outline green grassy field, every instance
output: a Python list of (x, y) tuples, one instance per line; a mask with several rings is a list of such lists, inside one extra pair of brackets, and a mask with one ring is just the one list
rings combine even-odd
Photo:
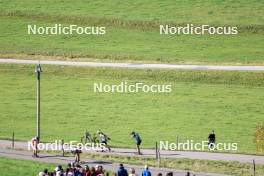
[[(124, 1), (112, 0), (107, 2), (103, 1), (60, 1), (35, 1), (31, 0), (21, 1), (11, 1), (2, 0), (0, 8), (0, 56), (5, 57), (18, 57), (51, 56), (57, 59), (95, 60), (96, 59), (116, 61), (161, 62), (179, 63), (214, 64), (252, 64), (263, 65), (263, 18), (262, 1), (253, 1), (249, 3), (245, 0), (237, 1), (175, 1), (171, 0), (161, 1), (156, 0), (152, 1), (147, 0), (141, 1)], [(239, 26), (239, 35), (202, 35), (204, 36), (194, 35), (162, 36), (159, 33), (159, 24), (186, 24), (191, 23), (199, 25), (204, 24), (209, 24), (215, 26)], [(27, 34), (27, 24), (33, 24), (47, 26), (53, 26), (56, 22), (64, 25), (75, 24), (82, 26), (96, 25), (107, 27), (107, 34), (103, 36), (64, 35), (54, 36), (49, 35), (43, 36)]]
[(69, 15), (75, 16), (80, 15), (91, 17), (114, 18), (123, 20), (156, 21), (154, 20), (163, 21), (168, 21), (180, 23), (185, 23), (186, 21), (196, 23), (200, 23), (223, 24), (223, 20), (227, 24), (240, 24), (238, 25), (252, 24), (263, 25), (263, 16), (261, 15), (263, 12), (261, 6), (263, 3), (257, 0), (254, 0), (249, 3), (245, 0), (233, 1), (222, 1), (218, 0), (210, 1), (194, 1), (166, 0), (162, 1), (156, 0), (146, 0), (142, 1), (138, 0), (132, 1), (125, 1), (115, 0), (107, 1), (99, 0), (95, 2), (89, 0), (85, 1), (77, 0), (73, 2), (69, 0), (65, 1), (56, 0), (54, 1), (51, 0), (41, 1), (26, 0), (22, 1), (16, 0), (12, 2), (5, 0), (1, 0), (2, 8), (5, 11), (16, 11), (42, 13), (50, 14)]
[[(229, 175), (231, 175), (248, 176), (252, 174), (253, 168), (252, 164), (250, 163), (228, 162), (222, 161), (197, 160), (189, 159), (162, 158), (161, 163), (157, 163), (157, 160), (153, 157), (143, 157), (119, 156), (104, 154), (89, 154), (85, 153), (82, 157), (92, 158), (107, 161), (118, 162), (132, 164), (143, 165), (147, 164), (147, 165), (155, 167), (172, 168), (180, 170), (191, 170), (196, 172), (219, 173)], [(256, 168), (256, 175), (263, 175), (264, 173), (264, 165), (258, 165), (257, 163)]]
[(50, 171), (53, 171), (57, 165), (56, 164), (52, 164), (41, 162), (35, 161), (31, 161), (19, 159), (13, 159), (4, 157), (0, 157), (0, 163), (1, 175), (9, 176), (22, 175), (36, 175), (45, 168), (46, 168)]
[[(91, 68), (77, 67), (43, 66), (41, 103), (41, 136), (43, 141), (49, 141), (57, 139), (74, 140), (80, 140), (86, 128), (93, 133), (100, 128), (112, 138), (110, 144), (115, 146), (130, 147), (134, 146), (134, 142), (128, 134), (133, 130), (139, 131), (143, 139), (143, 147), (154, 147), (155, 141), (164, 140), (175, 141), (178, 134), (182, 140), (191, 139), (200, 142), (207, 139), (207, 136), (211, 129), (215, 129), (217, 136), (217, 142), (238, 142), (239, 152), (255, 153), (254, 134), (256, 125), (263, 122), (264, 78), (263, 72), (202, 71), (148, 70)], [(0, 105), (1, 113), (0, 138), (9, 138), (14, 130), (17, 139), (30, 140), (35, 134), (36, 94), (36, 82), (34, 72), (34, 66), (0, 64)], [(138, 93), (93, 93), (93, 82), (108, 84), (119, 84), (122, 80), (129, 83), (142, 82), (148, 84), (172, 84), (174, 90), (168, 94)]]
[[(142, 165), (146, 164), (150, 166), (157, 167), (164, 167), (185, 170), (191, 170), (197, 172), (204, 172), (219, 173), (231, 175), (247, 176), (251, 174), (253, 169), (251, 164), (244, 164), (236, 162), (211, 161), (203, 160), (178, 159), (172, 159), (164, 158), (159, 166), (154, 158), (143, 157), (132, 157), (118, 156), (106, 155), (90, 154), (81, 157), (86, 157), (90, 159), (109, 161), (117, 163), (122, 162), (120, 163), (129, 164)], [(46, 167), (49, 171), (53, 171), (57, 164), (47, 163), (36, 161), (32, 161), (21, 159), (17, 159), (2, 157), (0, 157), (0, 164), (1, 174), (6, 176), (23, 175), (36, 175)], [(264, 165), (256, 165), (256, 175), (263, 175), (264, 171)], [(64, 169), (67, 166), (62, 165)], [(111, 172), (109, 172), (111, 176)]]

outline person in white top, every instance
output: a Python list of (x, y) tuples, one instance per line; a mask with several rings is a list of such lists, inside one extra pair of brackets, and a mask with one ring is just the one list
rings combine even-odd
[(129, 171), (129, 176), (137, 176), (137, 175), (134, 168), (130, 168)]
[[(98, 134), (100, 138), (100, 142), (103, 143), (108, 150), (111, 151), (111, 149), (109, 145), (108, 144), (108, 140), (111, 140), (108, 136), (101, 131), (97, 131), (97, 135)], [(104, 151), (102, 148), (102, 153)]]

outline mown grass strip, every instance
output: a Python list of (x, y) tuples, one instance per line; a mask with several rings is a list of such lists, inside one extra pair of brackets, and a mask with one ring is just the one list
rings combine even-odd
[[(15, 11), (1, 11), (0, 16), (5, 17), (16, 17), (42, 21), (49, 22), (56, 22), (69, 24), (88, 25), (98, 25), (116, 27), (128, 29), (138, 29), (142, 31), (158, 31), (160, 25), (179, 26), (184, 26), (189, 23), (177, 23), (170, 21), (161, 21), (151, 20), (147, 21), (143, 20), (127, 20), (119, 18), (102, 17), (82, 15), (69, 15), (63, 14), (65, 15), (58, 14), (40, 13), (33, 11), (27, 10), (29, 11), (21, 11), (17, 10)], [(249, 24), (241, 25), (233, 24), (233, 26), (237, 26), (239, 33), (262, 34), (264, 34), (264, 25), (253, 25)], [(230, 24), (209, 24), (214, 27), (221, 26), (230, 26)], [(194, 23), (194, 26), (200, 26), (204, 24), (202, 24)]]
[[(53, 66), (45, 65), (45, 74), (48, 75), (69, 76), (80, 77), (85, 77), (88, 75), (92, 77), (102, 78), (104, 77), (120, 79), (124, 78), (128, 79), (151, 80), (155, 81), (176, 82), (204, 83), (209, 84), (240, 85), (254, 87), (264, 87), (264, 72), (260, 71), (237, 71), (197, 70), (176, 70), (170, 69), (166, 70), (162, 69), (131, 69), (109, 68), (80, 67), (70, 66)], [(34, 69), (34, 65), (3, 64), (0, 64), (0, 72), (5, 73), (15, 69), (16, 73), (23, 73), (32, 74), (32, 69)]]

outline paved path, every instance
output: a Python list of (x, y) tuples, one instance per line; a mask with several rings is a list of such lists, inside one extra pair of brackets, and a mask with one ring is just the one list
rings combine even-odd
[[(181, 158), (198, 159), (209, 160), (220, 161), (218, 160), (227, 161), (235, 161), (243, 163), (252, 163), (254, 158), (256, 164), (264, 164), (264, 156), (251, 155), (239, 154), (234, 154), (210, 152), (200, 152), (180, 151), (161, 151), (161, 157), (166, 158)], [(136, 155), (135, 153), (135, 149), (119, 148), (114, 148), (113, 147), (112, 152), (105, 152), (108, 154), (115, 154), (127, 156), (132, 156)], [(142, 149), (143, 156), (141, 157), (147, 156), (151, 156), (155, 157), (155, 150), (153, 149)], [(27, 142), (19, 141), (15, 141), (15, 146), (16, 148), (27, 149)], [(12, 145), (11, 141), (5, 140), (0, 140), (0, 147), (4, 148), (9, 147), (13, 146)], [(96, 153), (96, 151), (90, 151), (88, 152), (92, 152)]]
[[(5, 157), (22, 159), (39, 161), (43, 162), (61, 164), (66, 164), (74, 161), (74, 157), (63, 157), (58, 155), (46, 154), (40, 154), (40, 158), (32, 158), (32, 152), (26, 151), (15, 150), (7, 149), (1, 149), (0, 147), (0, 156), (4, 156)], [(83, 159), (82, 163), (90, 166), (101, 165), (107, 170), (111, 171), (116, 172), (118, 168), (118, 164), (107, 161), (94, 160), (88, 159)], [(185, 176), (187, 171), (181, 170), (170, 169), (164, 168), (160, 168), (150, 167), (150, 169), (153, 175), (158, 175), (156, 174), (161, 173), (164, 175), (169, 172), (173, 172), (174, 176)], [(207, 173), (198, 173), (190, 171), (189, 171), (192, 175), (194, 174), (197, 176), (224, 176), (223, 174)], [(140, 175), (141, 171), (142, 170), (144, 166), (139, 166), (135, 165), (125, 164), (124, 166), (127, 168), (135, 168), (137, 174)], [(55, 168), (56, 164), (54, 167)]]
[[(40, 62), (41, 64), (54, 65), (66, 65), (79, 66), (100, 67), (108, 67), (125, 68), (146, 69), (180, 69), (201, 70), (245, 70), (264, 71), (264, 66), (231, 66), (211, 65), (190, 65), (170, 64), (159, 64), (129, 63), (116, 63), (96, 62), (84, 62), (64, 61), (57, 61), (45, 60), (41, 60)], [(7, 63), (28, 64), (36, 64), (39, 62), (36, 60), (30, 60), (10, 59), (6, 59), (2, 58), (1, 60), (0, 58), (0, 63)]]

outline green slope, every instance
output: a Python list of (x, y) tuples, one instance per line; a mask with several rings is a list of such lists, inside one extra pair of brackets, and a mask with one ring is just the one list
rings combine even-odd
[[(263, 65), (263, 9), (262, 11), (263, 3), (260, 1), (253, 1), (249, 3), (246, 1), (176, 1), (171, 0), (163, 1), (118, 1), (114, 0), (108, 1), (36, 1), (29, 0), (23, 1), (7, 1), (1, 0), (0, 20), (1, 24), (0, 31), (0, 54), (3, 56), (16, 57), (40, 55), (48, 56), (52, 56), (57, 59), (63, 58), (64, 59), (91, 60), (95, 59), (133, 61), (157, 62), (209, 64), (252, 64)], [(104, 36), (79, 36), (75, 35), (67, 36), (63, 35), (57, 36), (48, 35), (43, 37), (39, 35), (35, 36), (27, 34), (27, 24), (34, 24), (44, 26), (52, 26), (56, 23), (65, 25), (76, 24), (82, 26), (94, 25), (107, 27), (107, 34)], [(159, 24), (166, 24), (177, 25), (191, 23), (199, 25), (206, 24), (217, 26), (238, 26), (239, 35), (204, 35), (200, 36), (194, 35), (160, 36), (159, 31)]]
[[(263, 72), (233, 72), (177, 71), (148, 70), (102, 69), (43, 66), (42, 89), (42, 105), (41, 122), (42, 140), (47, 141), (58, 139), (73, 140), (80, 140), (86, 128), (91, 132), (96, 132), (99, 128), (109, 134), (112, 139), (110, 144), (115, 146), (134, 147), (134, 142), (128, 134), (133, 130), (139, 131), (143, 139), (143, 147), (153, 147), (155, 141), (164, 140), (175, 141), (177, 134), (183, 140), (190, 139), (200, 142), (207, 139), (207, 136), (211, 129), (215, 129), (218, 142), (238, 142), (239, 152), (255, 153), (254, 134), (256, 125), (263, 122)], [(30, 139), (35, 135), (36, 85), (33, 66), (2, 65), (0, 67), (1, 78), (0, 97), (1, 120), (0, 129), (0, 138), (9, 138), (14, 130), (17, 139)], [(93, 82), (108, 84), (120, 84), (121, 81), (126, 81), (131, 84), (137, 82), (142, 82), (148, 84), (165, 84), (172, 83), (173, 91), (167, 94), (141, 93), (93, 93)]]

